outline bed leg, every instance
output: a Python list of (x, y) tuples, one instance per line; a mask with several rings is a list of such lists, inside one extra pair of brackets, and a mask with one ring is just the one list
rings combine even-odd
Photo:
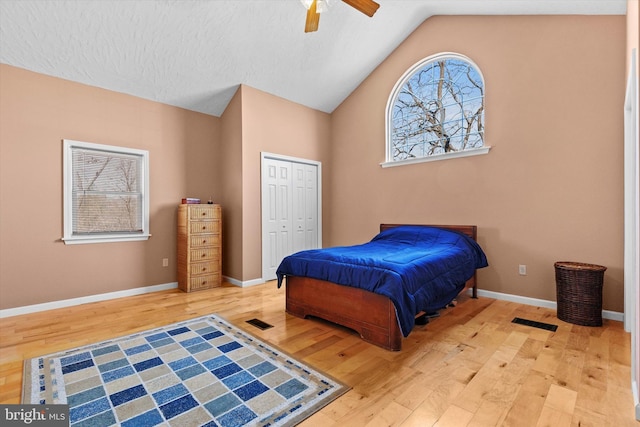
[(422, 313), (422, 314), (416, 317), (415, 316), (414, 324), (417, 325), (425, 325), (429, 323), (429, 318), (427, 314), (428, 313)]
[(477, 292), (477, 285), (474, 285), (472, 288), (472, 298), (474, 299), (478, 299)]

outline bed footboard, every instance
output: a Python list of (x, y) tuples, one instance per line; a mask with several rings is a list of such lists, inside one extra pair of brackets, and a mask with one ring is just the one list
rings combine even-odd
[(330, 282), (309, 278), (293, 276), (286, 276), (286, 309), (287, 313), (303, 318), (313, 316), (339, 324), (354, 330), (366, 341), (392, 351), (400, 351), (403, 336), (396, 318), (395, 307), (389, 298), (361, 289), (338, 285)]

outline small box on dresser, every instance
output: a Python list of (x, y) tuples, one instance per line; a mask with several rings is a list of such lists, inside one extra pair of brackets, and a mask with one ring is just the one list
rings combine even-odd
[(177, 251), (178, 285), (181, 290), (187, 292), (208, 289), (221, 286), (221, 248), (222, 238), (221, 233), (222, 227), (221, 206), (216, 204), (180, 204), (178, 210), (178, 244)]

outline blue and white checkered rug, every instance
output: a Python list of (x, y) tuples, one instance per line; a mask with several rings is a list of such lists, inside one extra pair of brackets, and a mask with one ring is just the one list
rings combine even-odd
[(23, 384), (23, 404), (68, 404), (71, 426), (185, 426), (277, 426), (294, 425), (346, 392), (349, 388), (326, 375), (292, 358), (214, 315), (210, 315), (156, 329), (59, 353), (26, 360)]

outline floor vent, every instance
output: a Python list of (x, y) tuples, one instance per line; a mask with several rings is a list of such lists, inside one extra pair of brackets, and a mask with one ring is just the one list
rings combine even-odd
[(512, 323), (515, 323), (524, 325), (555, 332), (559, 326), (555, 325), (541, 322), (515, 317), (512, 321)]
[(273, 325), (271, 325), (261, 320), (255, 318), (247, 321), (246, 322), (262, 330), (265, 330), (273, 327)]

